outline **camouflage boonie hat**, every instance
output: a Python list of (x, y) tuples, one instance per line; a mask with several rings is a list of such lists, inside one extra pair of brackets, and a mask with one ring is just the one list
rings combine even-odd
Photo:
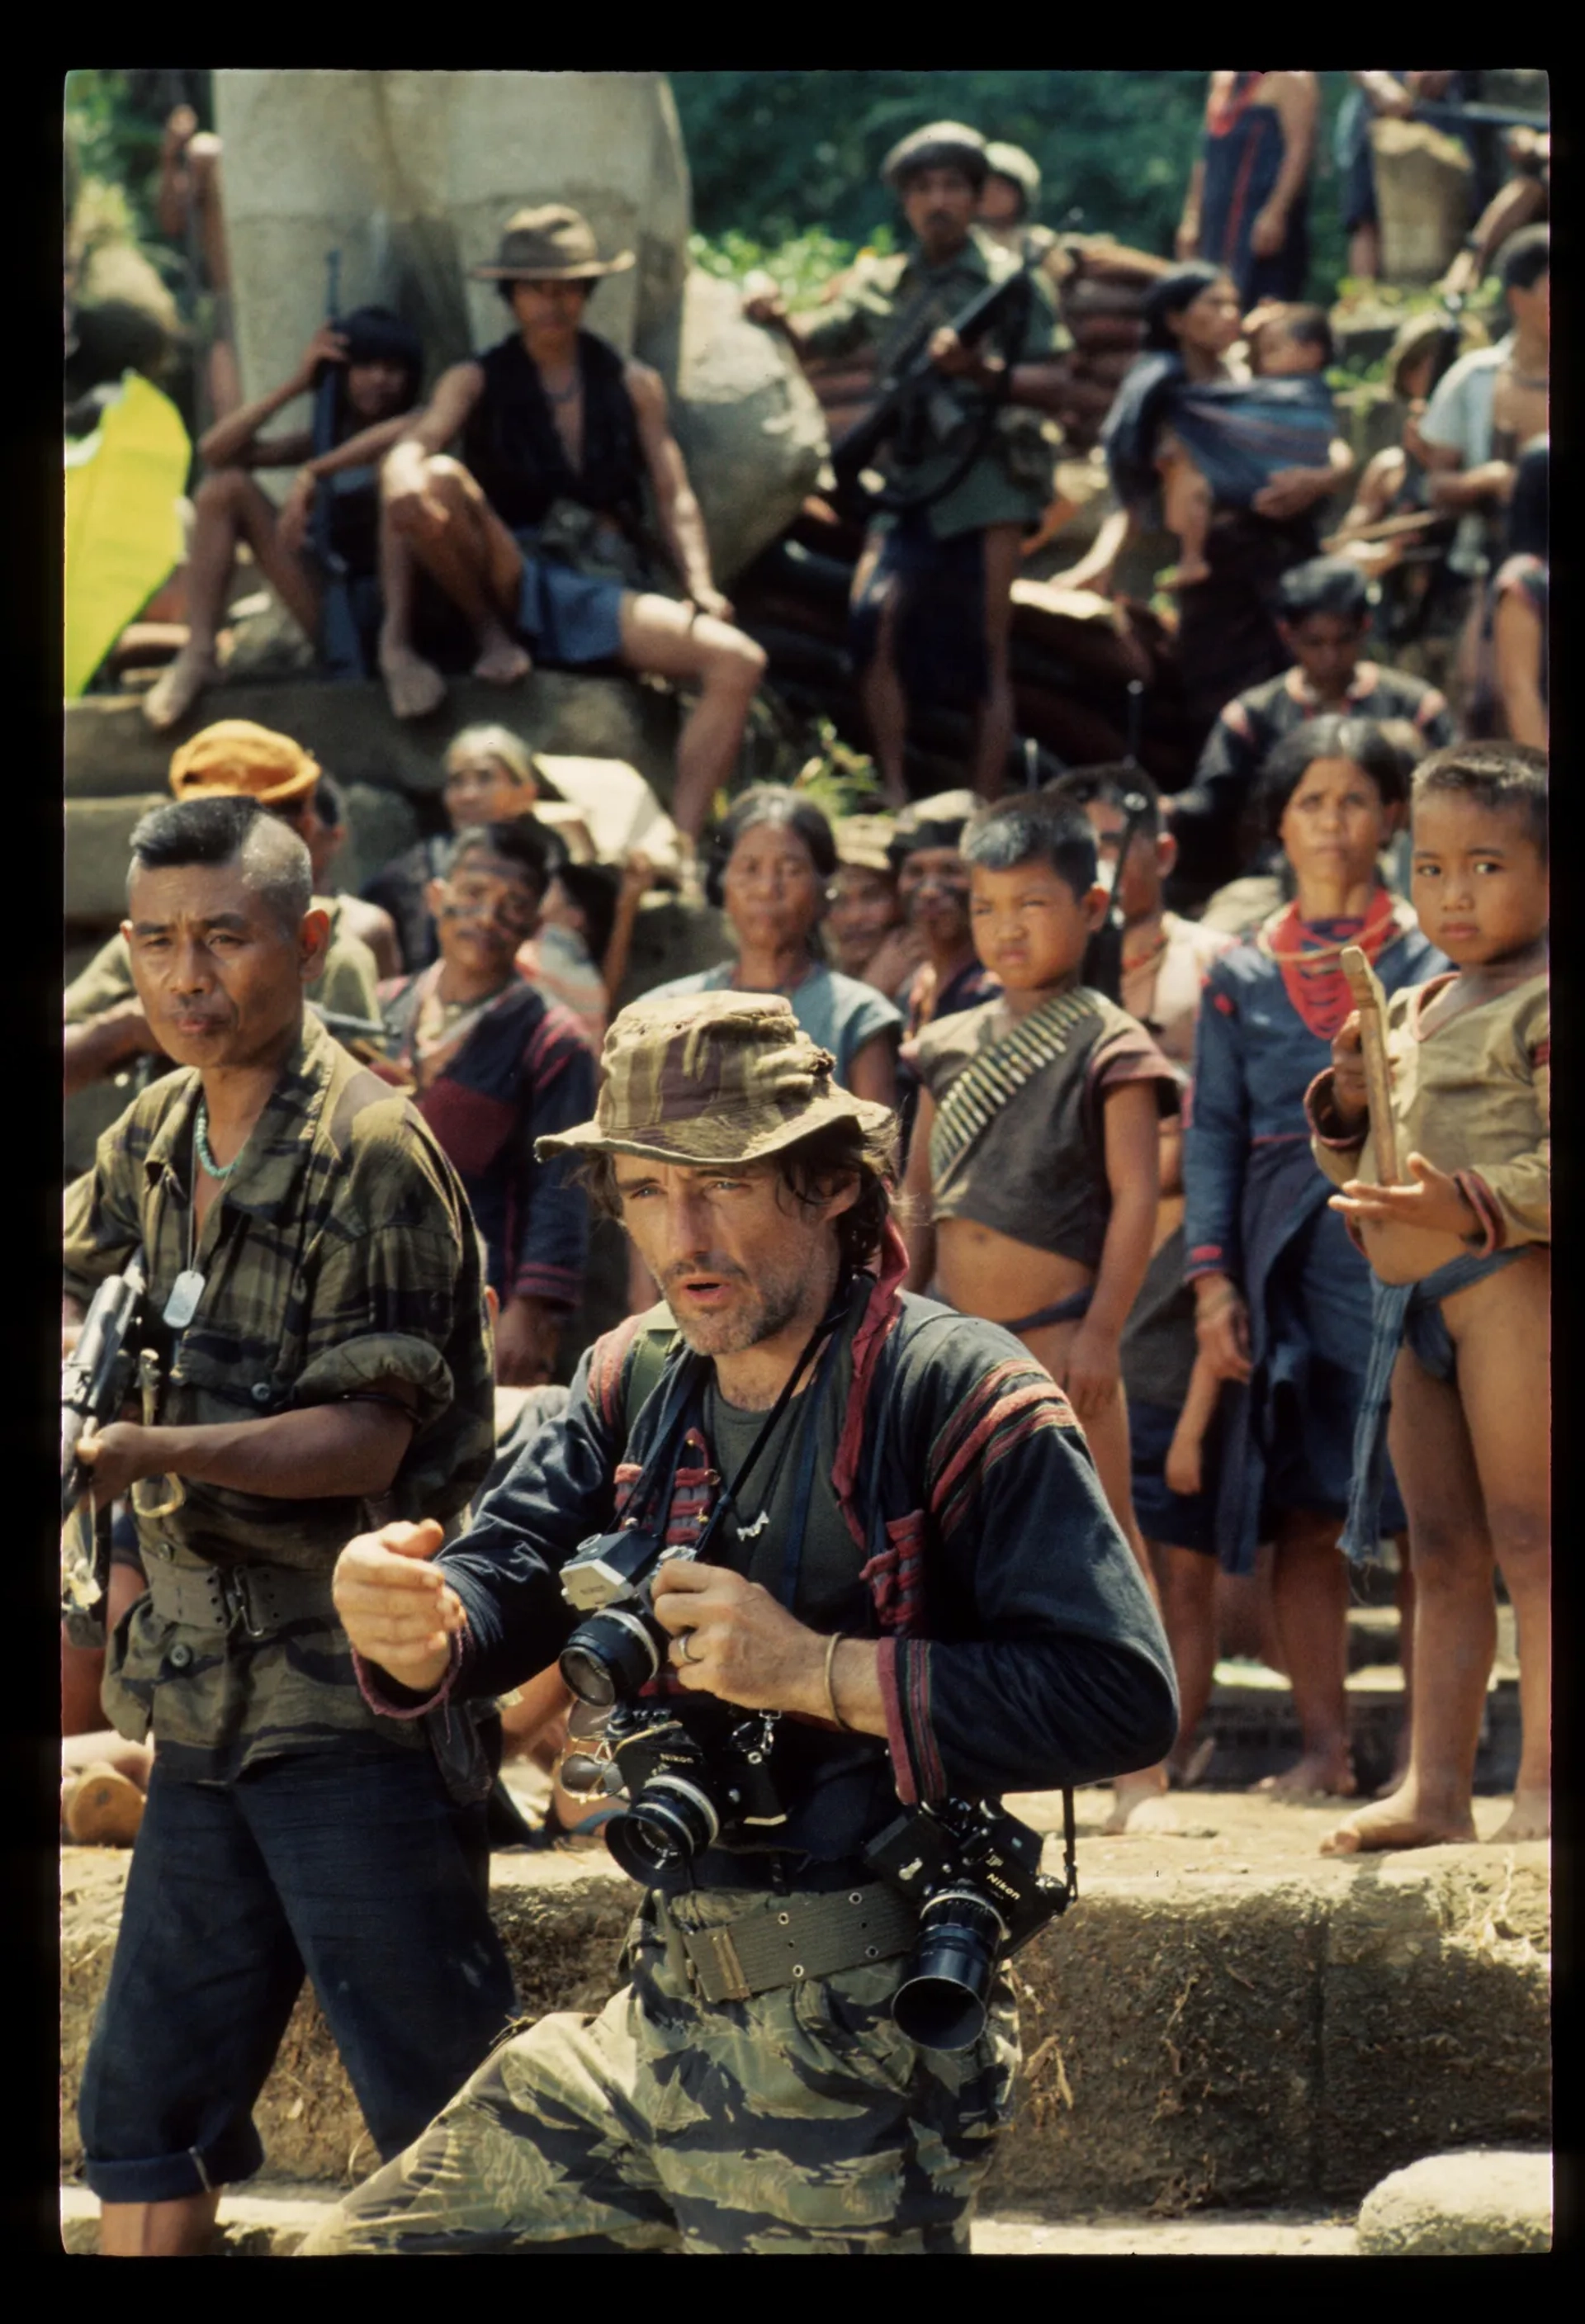
[(890, 1130), (890, 1110), (856, 1098), (833, 1083), (834, 1057), (801, 1030), (788, 1001), (776, 994), (711, 992), (640, 1001), (622, 1010), (607, 1032), (602, 1056), (603, 1080), (594, 1120), (535, 1141), (539, 1159), (563, 1153), (604, 1152), (684, 1165), (757, 1160), (834, 1122), (852, 1122), (866, 1132)]
[(963, 171), (977, 192), (982, 187), (987, 172), (986, 143), (979, 132), (959, 122), (937, 121), (910, 133), (892, 147), (881, 163), (880, 176), (886, 186), (900, 193), (908, 176), (926, 168), (956, 168)]

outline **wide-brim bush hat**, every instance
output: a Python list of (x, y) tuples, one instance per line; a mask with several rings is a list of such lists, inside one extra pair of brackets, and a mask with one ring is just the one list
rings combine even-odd
[(474, 279), (491, 281), (591, 281), (629, 270), (635, 263), (635, 252), (626, 249), (609, 260), (601, 260), (594, 232), (581, 213), (563, 204), (521, 209), (509, 219), (502, 234), (494, 263), (476, 265), (469, 271)]
[(902, 192), (908, 178), (920, 170), (934, 168), (957, 168), (963, 170), (976, 191), (981, 189), (988, 172), (986, 143), (979, 132), (961, 123), (939, 120), (910, 133), (890, 148), (880, 167), (881, 180), (894, 191)]

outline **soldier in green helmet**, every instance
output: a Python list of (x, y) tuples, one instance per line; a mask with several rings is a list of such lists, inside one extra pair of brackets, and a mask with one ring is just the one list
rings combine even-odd
[(951, 327), (977, 294), (1018, 272), (1023, 255), (1001, 247), (977, 220), (988, 174), (987, 145), (975, 129), (938, 121), (906, 136), (887, 156), (880, 174), (901, 205), (912, 239), (903, 254), (861, 258), (834, 301), (793, 318), (777, 294), (749, 299), (745, 314), (784, 333), (801, 355), (843, 355), (872, 347), (884, 382), (927, 347), (938, 382), (917, 401), (913, 424), (889, 448), (887, 503), (872, 518), (853, 584), (850, 639), (881, 777), (892, 805), (906, 805), (905, 749), (910, 705), (926, 699), (974, 714), (972, 785), (985, 798), (1000, 795), (1013, 726), (1009, 656), (1012, 587), (1025, 533), (1034, 529), (1051, 497), (1055, 429), (1041, 416), (1057, 408), (1059, 328), (1046, 283), (1035, 273), (1022, 314), (1015, 308), (971, 346)]

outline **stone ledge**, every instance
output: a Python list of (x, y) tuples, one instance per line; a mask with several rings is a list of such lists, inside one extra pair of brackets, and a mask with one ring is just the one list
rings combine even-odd
[[(1391, 1857), (1322, 1860), (1309, 1834), (1326, 1815), (1288, 1816), (1305, 1847), (1262, 1866), (1228, 1860), (1211, 1824), (1151, 1841), (1085, 1842), (1080, 1903), (1017, 1960), (1027, 2065), (1019, 2112), (986, 2190), (986, 2208), (1172, 2212), (1358, 2202), (1385, 2174), (1425, 2154), (1459, 2147), (1544, 2146), (1549, 2135), (1548, 1854), (1544, 1845), (1441, 1848)], [(598, 2007), (608, 1995), (636, 1891), (606, 1860), (582, 1855), (497, 1858), (493, 1903), (526, 2014)], [(299, 2001), (257, 2113), (272, 2177), (349, 2184), (373, 2167), (372, 2148), (316, 2004)], [(62, 2158), (69, 2174), (80, 2164), (74, 2103), (89, 2029), (108, 1969), (126, 1860), (107, 1851), (66, 1849), (61, 1862), (69, 1894), (62, 1942)], [(1256, 1829), (1248, 1803), (1188, 1794), (1186, 1812)], [(1059, 1800), (1020, 1800), (1018, 1810), (1055, 1831)]]
[(139, 700), (131, 694), (85, 696), (66, 706), (64, 786), (67, 798), (116, 798), (166, 791), (171, 752), (204, 726), (221, 719), (248, 719), (289, 733), (309, 748), (336, 779), (419, 794), (438, 793), (445, 748), (465, 724), (502, 724), (532, 749), (567, 755), (620, 759), (637, 768), (665, 803), (671, 797), (678, 706), (673, 692), (622, 676), (591, 676), (546, 669), (505, 690), (470, 678), (452, 680), (441, 708), (420, 722), (399, 722), (390, 711), (382, 685), (372, 681), (339, 685), (303, 678), (223, 684), (208, 689), (170, 734), (154, 734), (143, 719)]

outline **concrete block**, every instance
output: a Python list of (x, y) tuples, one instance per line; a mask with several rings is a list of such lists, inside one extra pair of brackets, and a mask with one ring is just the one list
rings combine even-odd
[(327, 252), (340, 249), (342, 308), (376, 301), (398, 308), (423, 334), (429, 376), (502, 337), (510, 322), (493, 284), (468, 280), (470, 266), (493, 258), (506, 217), (523, 206), (570, 202), (587, 217), (604, 255), (631, 247), (637, 266), (599, 283), (590, 307), (590, 326), (626, 353), (663, 322), (680, 298), (690, 222), (688, 175), (674, 102), (665, 75), (654, 72), (406, 71), (226, 69), (215, 74), (216, 122), (224, 143), (227, 232), (244, 395), (258, 396), (285, 376), (323, 318)]
[(65, 918), (69, 921), (118, 924), (124, 916), (131, 832), (145, 812), (170, 802), (170, 791), (147, 789), (125, 798), (67, 798), (66, 806), (65, 855)]
[(1361, 2206), (1358, 2225), (1358, 2249), (1362, 2255), (1511, 2255), (1550, 2252), (1553, 2234), (1553, 2163), (1549, 2152), (1479, 2150), (1431, 2155), (1388, 2176), (1371, 2190)]
[[(1239, 1864), (1175, 1869), (1169, 1849), (1149, 1868), (1087, 1877), (1080, 1902), (1015, 1960), (1026, 2062), (1018, 2111), (985, 2188), (984, 2211), (1188, 2213), (1205, 2207), (1250, 2210), (1357, 2200), (1379, 2179), (1435, 2146), (1535, 2147), (1544, 2143), (1549, 2043), (1544, 2002), (1547, 1889), (1544, 1849), (1464, 1847), (1386, 1859), (1320, 1859), (1267, 1873)], [(593, 1855), (496, 1858), (492, 1903), (530, 2019), (551, 2008), (597, 2009), (613, 1988), (617, 1956), (638, 1892), (605, 1858)], [(320, 2184), (355, 2181), (373, 2167), (368, 2138), (316, 2004), (299, 2001), (257, 2113), (272, 2176)], [(61, 2140), (68, 2174), (80, 2164), (74, 2103), (90, 2024), (107, 1972), (126, 1860), (118, 1851), (63, 1850)], [(1047, 1823), (1055, 1803), (1018, 1802), (1017, 1812)]]
[(466, 724), (502, 724), (533, 750), (626, 761), (640, 772), (665, 804), (671, 797), (679, 708), (670, 688), (625, 677), (587, 676), (547, 669), (504, 691), (471, 678), (452, 682), (441, 708), (422, 722), (399, 723), (391, 713), (382, 687), (374, 681), (340, 685), (313, 679), (217, 687), (206, 692), (172, 735), (154, 735), (133, 696), (87, 696), (67, 706), (64, 787), (69, 799), (149, 794), (166, 786), (172, 750), (205, 726), (221, 718), (244, 718), (289, 733), (309, 749), (338, 780), (424, 795), (439, 792), (445, 748)]

